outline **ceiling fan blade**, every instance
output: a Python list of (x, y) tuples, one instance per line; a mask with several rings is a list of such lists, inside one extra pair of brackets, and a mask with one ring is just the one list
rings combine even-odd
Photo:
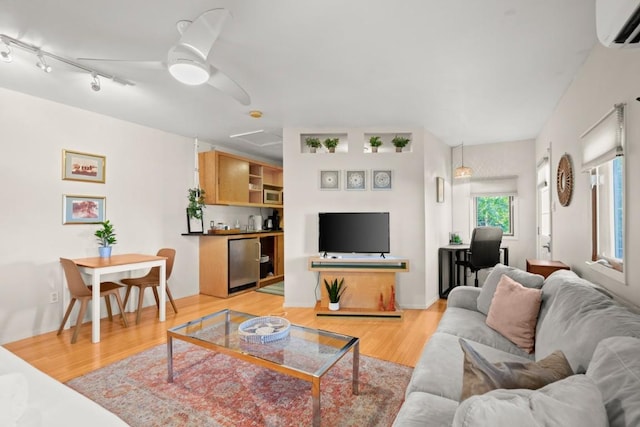
[(211, 65), (211, 75), (207, 83), (215, 88), (237, 100), (241, 105), (249, 105), (251, 101), (250, 97), (245, 90), (229, 77)]
[(78, 61), (91, 62), (117, 63), (127, 64), (131, 64), (137, 67), (151, 69), (157, 69), (166, 68), (165, 64), (161, 61), (155, 60), (136, 60), (122, 59), (100, 58), (77, 58)]
[(232, 17), (228, 10), (220, 8), (210, 10), (203, 13), (186, 28), (178, 44), (189, 48), (196, 53), (204, 60), (208, 57), (212, 47), (219, 35), (226, 21)]

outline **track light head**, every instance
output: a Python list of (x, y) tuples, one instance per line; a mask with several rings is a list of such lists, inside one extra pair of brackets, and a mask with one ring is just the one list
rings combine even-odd
[(44, 57), (43, 57), (42, 53), (38, 53), (37, 56), (39, 60), (36, 64), (36, 66), (42, 70), (47, 73), (50, 73), (52, 70), (52, 66), (48, 65)]
[(93, 80), (90, 84), (91, 89), (96, 92), (100, 91), (101, 89), (99, 77), (94, 73), (92, 73)]
[(4, 45), (4, 51), (0, 52), (0, 59), (4, 62), (8, 62), (6, 63), (12, 62), (11, 48), (10, 47), (8, 42), (3, 38), (1, 40)]

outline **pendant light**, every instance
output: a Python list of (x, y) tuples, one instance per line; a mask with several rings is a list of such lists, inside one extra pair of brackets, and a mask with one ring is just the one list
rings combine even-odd
[(461, 146), (461, 166), (456, 168), (454, 174), (454, 178), (458, 179), (467, 178), (471, 177), (473, 173), (472, 169), (469, 167), (465, 167), (464, 164), (464, 160), (463, 156), (464, 152), (464, 143), (462, 143)]

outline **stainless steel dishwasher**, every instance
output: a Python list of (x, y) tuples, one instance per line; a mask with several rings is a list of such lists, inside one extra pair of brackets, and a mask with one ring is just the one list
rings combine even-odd
[(228, 288), (229, 294), (253, 287), (257, 286), (260, 276), (260, 267), (261, 247), (259, 238), (247, 238), (243, 239), (232, 239), (228, 240), (229, 279)]

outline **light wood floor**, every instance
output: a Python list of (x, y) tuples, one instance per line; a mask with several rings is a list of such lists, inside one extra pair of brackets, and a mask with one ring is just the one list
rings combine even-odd
[(342, 318), (338, 317), (316, 317), (312, 308), (283, 308), (284, 297), (255, 292), (250, 292), (227, 299), (198, 295), (176, 300), (179, 312), (175, 315), (171, 307), (167, 304), (167, 321), (162, 323), (157, 320), (157, 310), (154, 306), (145, 308), (139, 325), (135, 325), (135, 313), (126, 313), (130, 327), (125, 329), (119, 316), (114, 317), (114, 323), (105, 318), (101, 322), (101, 343), (91, 344), (91, 323), (84, 324), (76, 344), (70, 344), (72, 329), (67, 329), (58, 337), (56, 331), (3, 345), (8, 349), (49, 375), (63, 382), (82, 375), (157, 345), (166, 343), (166, 329), (225, 308), (260, 315), (278, 315), (288, 318), (292, 323), (336, 332), (361, 338), (360, 350), (362, 354), (414, 367), (424, 344), (435, 330), (446, 307), (446, 300), (440, 300), (426, 310), (405, 310), (404, 320)]

